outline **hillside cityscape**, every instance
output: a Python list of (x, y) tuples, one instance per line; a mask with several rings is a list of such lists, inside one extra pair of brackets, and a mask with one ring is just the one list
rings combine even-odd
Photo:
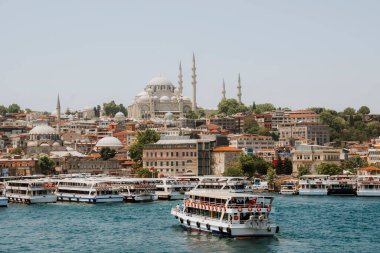
[(224, 80), (219, 94), (220, 100), (216, 110), (204, 109), (197, 101), (197, 80), (195, 56), (193, 54), (191, 82), (192, 91), (191, 98), (184, 94), (182, 68), (179, 64), (178, 85), (163, 77), (156, 77), (150, 80), (127, 106), (112, 101), (79, 110), (63, 109), (70, 108), (70, 102), (58, 95), (56, 107), (51, 113), (35, 111), (31, 108), (20, 108), (19, 104), (4, 105), (0, 106), (0, 160), (1, 176), (26, 176), (38, 174), (52, 175), (84, 173), (94, 175), (100, 174), (139, 177), (196, 176), (233, 176), (264, 177), (272, 179), (277, 175), (301, 176), (307, 174), (324, 174), (333, 175), (345, 173), (355, 174), (357, 169), (380, 165), (380, 115), (371, 114), (371, 109), (364, 105), (359, 108), (348, 107), (340, 112), (327, 108), (284, 108), (269, 103), (257, 104), (253, 101), (250, 105), (242, 103), (242, 91), (244, 86), (238, 74), (235, 98), (227, 97)]

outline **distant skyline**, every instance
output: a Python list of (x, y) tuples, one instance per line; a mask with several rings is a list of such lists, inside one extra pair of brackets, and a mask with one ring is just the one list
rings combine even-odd
[(380, 92), (380, 35), (377, 28), (380, 23), (380, 1), (371, 0), (362, 1), (340, 0), (323, 1), (279, 0), (260, 1), (248, 0), (226, 1), (180, 1), (176, 0), (156, 1), (98, 1), (94, 0), (42, 1), (14, 1), (0, 0), (0, 105), (18, 104), (23, 108), (52, 112), (56, 108), (57, 93), (60, 93), (62, 112), (67, 108), (82, 109), (113, 100), (126, 106), (132, 103), (134, 96), (143, 90), (149, 80), (157, 76), (167, 77), (174, 85), (178, 85), (178, 64), (182, 61), (184, 88), (184, 95), (191, 97), (191, 60), (194, 51), (197, 64), (197, 104), (205, 108), (215, 108), (222, 97), (222, 84), (225, 79), (227, 98), (237, 98), (237, 80), (240, 72), (242, 89), (242, 101), (247, 105), (270, 102), (277, 107), (289, 107), (293, 109), (312, 107), (325, 107), (341, 111), (347, 107), (369, 106), (372, 113), (380, 114), (380, 104), (377, 96)]

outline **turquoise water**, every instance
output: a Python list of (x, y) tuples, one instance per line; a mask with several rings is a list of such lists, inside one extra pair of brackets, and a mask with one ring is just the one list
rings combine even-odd
[(322, 197), (281, 196), (275, 195), (275, 221), (280, 227), (280, 232), (276, 238), (267, 238), (243, 240), (237, 240), (215, 236), (185, 231), (179, 225), (178, 221), (170, 215), (170, 209), (175, 206), (178, 202), (163, 201), (150, 203), (139, 203), (99, 204), (95, 205), (63, 203), (39, 205), (30, 205), (12, 204), (7, 208), (0, 209), (0, 252), (380, 252), (380, 198), (338, 197), (328, 196)]

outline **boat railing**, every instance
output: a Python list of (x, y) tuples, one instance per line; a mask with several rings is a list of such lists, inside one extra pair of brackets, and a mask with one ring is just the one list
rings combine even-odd
[(272, 206), (270, 205), (272, 204), (260, 201), (259, 201), (248, 203), (231, 203), (230, 201), (226, 207), (225, 203), (212, 202), (202, 201), (188, 201), (185, 203), (191, 206), (192, 203), (196, 205), (201, 205), (224, 208), (225, 207), (234, 209), (243, 208), (254, 208), (258, 207), (265, 208)]

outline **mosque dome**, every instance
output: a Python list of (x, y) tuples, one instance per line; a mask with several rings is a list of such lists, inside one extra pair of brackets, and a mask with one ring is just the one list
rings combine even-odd
[(138, 102), (149, 102), (149, 97), (147, 95), (143, 95), (145, 96), (142, 96), (138, 98)]
[(55, 142), (51, 145), (54, 147), (58, 147), (61, 146), (59, 142)]
[(29, 134), (34, 135), (49, 135), (56, 134), (56, 131), (51, 127), (47, 125), (39, 125), (35, 127), (29, 132)]
[(115, 121), (120, 122), (125, 121), (126, 118), (124, 114), (125, 113), (119, 112), (117, 113), (116, 113), (114, 117), (115, 119)]
[(172, 82), (168, 79), (164, 77), (156, 77), (152, 79), (148, 82), (148, 86), (157, 86), (166, 85), (173, 86)]
[(172, 101), (176, 101), (177, 100), (176, 96), (172, 96), (171, 99)]
[(167, 112), (164, 117), (165, 121), (169, 121), (173, 120), (173, 113), (171, 112)]
[(107, 147), (111, 148), (112, 149), (118, 149), (123, 147), (123, 145), (120, 141), (120, 140), (114, 137), (109, 136), (101, 139), (97, 142), (96, 147), (100, 148)]
[(163, 96), (160, 98), (160, 102), (166, 102), (170, 101), (169, 97), (167, 96)]
[(183, 100), (186, 101), (190, 101), (190, 98), (189, 97), (183, 96)]
[(159, 99), (159, 97), (158, 96), (154, 96), (153, 99), (154, 101), (158, 101)]
[(137, 97), (146, 96), (148, 95), (147, 92), (143, 91), (139, 93), (135, 96)]
[(51, 146), (47, 143), (43, 143), (39, 146), (44, 147), (49, 147)]

